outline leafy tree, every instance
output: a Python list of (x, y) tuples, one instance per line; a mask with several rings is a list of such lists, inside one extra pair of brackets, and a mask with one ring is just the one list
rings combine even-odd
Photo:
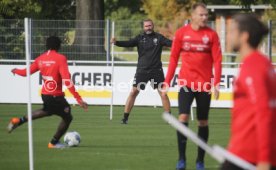
[(38, 14), (41, 10), (41, 8), (38, 3), (35, 2), (30, 0), (29, 1), (19, 0), (18, 0), (15, 2), (12, 0), (0, 0), (0, 18), (9, 19), (15, 19), (23, 16), (23, 17), (28, 15), (31, 16)]
[[(1, 24), (0, 33), (0, 40), (1, 44), (0, 53), (0, 58), (6, 58), (10, 59), (12, 58), (17, 59), (24, 58), (24, 27), (23, 18), (28, 17), (34, 19), (66, 19), (66, 20), (75, 18), (75, 9), (74, 0), (58, 0), (60, 1), (52, 0), (0, 0), (0, 20)], [(41, 52), (45, 49), (44, 45), (44, 36), (48, 36), (50, 34), (57, 34), (57, 29), (54, 33), (47, 30), (36, 29), (36, 27), (41, 27), (46, 28), (52, 26), (48, 22), (44, 22), (34, 21), (32, 25), (34, 29), (32, 38), (33, 44), (43, 44), (42, 46), (35, 45), (32, 48), (33, 53), (32, 58), (36, 57), (37, 53)], [(65, 28), (63, 31), (66, 32)]]
[(156, 30), (157, 30), (166, 36), (172, 38), (174, 33), (177, 28), (184, 24), (184, 21), (188, 18), (189, 14), (189, 12), (188, 11), (192, 4), (196, 2), (196, 0), (157, 0), (153, 1), (149, 0), (143, 0), (143, 8), (148, 17), (154, 20), (155, 20)]
[(74, 14), (75, 8), (75, 0), (39, 0), (40, 1), (32, 0), (0, 0), (0, 18), (5, 19), (22, 19), (25, 17), (27, 17), (35, 19), (75, 19), (75, 12)]
[(195, 2), (195, 0), (154, 0), (156, 1), (148, 0), (144, 0), (143, 6), (143, 10), (144, 8), (146, 14), (151, 18), (155, 20), (170, 21), (174, 20), (177, 16), (178, 18), (180, 14), (188, 10), (187, 9), (191, 6), (191, 4)]
[[(127, 16), (130, 17), (133, 15), (140, 14), (144, 13), (141, 11), (142, 1), (140, 0), (104, 0), (105, 10), (105, 16), (108, 18), (112, 16), (112, 13), (115, 13), (120, 11), (121, 9), (126, 8), (128, 9), (131, 14), (131, 15)], [(111, 19), (113, 19), (112, 17)]]
[[(35, 18), (38, 19), (45, 19), (64, 20), (72, 20), (76, 18), (75, 12), (76, 8), (76, 4), (75, 6), (76, 0), (39, 0), (38, 2), (41, 9), (39, 13)], [(35, 0), (33, 1), (37, 2)]]
[(274, 6), (276, 5), (276, 0), (231, 0), (232, 5), (233, 4), (246, 6), (255, 5), (266, 4), (270, 4)]
[(85, 59), (96, 59), (96, 58), (105, 56), (104, 41), (104, 24), (105, 26), (104, 17), (104, 2), (101, 0), (76, 0), (76, 38), (74, 43), (75, 47), (79, 48), (81, 54), (88, 54), (83, 56), (81, 59), (87, 58)]

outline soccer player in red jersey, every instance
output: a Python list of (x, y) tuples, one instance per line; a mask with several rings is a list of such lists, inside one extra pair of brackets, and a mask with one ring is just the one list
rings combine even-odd
[[(65, 147), (63, 144), (59, 143), (60, 138), (64, 135), (70, 125), (72, 119), (71, 108), (70, 106), (64, 97), (64, 93), (61, 86), (66, 85), (69, 90), (77, 101), (80, 106), (86, 110), (88, 107), (87, 103), (83, 101), (81, 97), (75, 89), (74, 85), (70, 78), (70, 74), (68, 68), (67, 60), (65, 56), (57, 52), (61, 45), (61, 41), (58, 37), (52, 36), (46, 39), (46, 45), (47, 51), (35, 59), (34, 63), (31, 64), (30, 69), (30, 73), (32, 74), (40, 70), (44, 83), (41, 91), (43, 103), (43, 108), (35, 111), (32, 114), (32, 120), (45, 117), (50, 116), (54, 114), (63, 118), (58, 127), (57, 131), (48, 145), (48, 148), (61, 148)], [(7, 128), (9, 133), (19, 126), (28, 121), (27, 116), (24, 116), (20, 118), (12, 118)], [(26, 69), (13, 69), (11, 73), (23, 76), (27, 75)]]
[[(164, 92), (167, 91), (167, 86), (169, 86), (175, 72), (180, 55), (181, 57), (182, 65), (178, 77), (178, 85), (181, 87), (178, 95), (179, 109), (179, 121), (183, 122), (184, 125), (188, 126), (188, 122), (189, 118), (191, 105), (195, 97), (197, 105), (198, 134), (203, 140), (207, 142), (209, 133), (208, 122), (208, 116), (210, 107), (211, 95), (211, 89), (214, 89), (214, 95), (217, 100), (219, 96), (219, 87), (221, 75), (221, 63), (222, 57), (219, 39), (217, 33), (207, 26), (208, 16), (208, 11), (205, 4), (201, 3), (197, 3), (192, 6), (191, 19), (191, 23), (177, 30), (173, 42), (168, 70), (165, 81)], [(185, 156), (186, 148), (187, 138), (177, 131), (179, 158), (176, 169), (179, 170), (184, 170), (186, 167), (186, 154)], [(205, 151), (198, 147), (198, 153), (196, 161), (196, 170), (204, 170), (204, 159)], [(212, 82), (213, 75), (212, 70), (214, 65), (214, 79)]]
[[(228, 148), (230, 152), (253, 164), (257, 165), (257, 170), (276, 170), (276, 88), (276, 76), (275, 71), (268, 57), (259, 52), (257, 49), (264, 36), (268, 33), (267, 27), (252, 14), (240, 14), (233, 17), (233, 22), (231, 25), (231, 34), (229, 37), (233, 50), (238, 51), (242, 57), (242, 63), (238, 75), (235, 79), (234, 84), (234, 105), (232, 111), (231, 136)], [(243, 170), (229, 162), (225, 162), (222, 167), (222, 170)]]

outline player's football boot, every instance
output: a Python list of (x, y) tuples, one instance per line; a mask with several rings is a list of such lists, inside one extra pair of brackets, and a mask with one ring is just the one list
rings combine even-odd
[(203, 162), (197, 162), (196, 165), (196, 170), (205, 170), (205, 167)]
[(126, 119), (122, 119), (121, 122), (121, 124), (128, 124), (128, 120)]
[(9, 133), (10, 133), (20, 125), (20, 118), (12, 118), (9, 123), (7, 127), (8, 134)]
[(51, 149), (61, 149), (66, 148), (66, 145), (65, 145), (61, 143), (51, 144), (53, 143), (48, 143), (48, 148)]
[(185, 170), (186, 168), (186, 161), (182, 159), (178, 161), (176, 166), (176, 170)]

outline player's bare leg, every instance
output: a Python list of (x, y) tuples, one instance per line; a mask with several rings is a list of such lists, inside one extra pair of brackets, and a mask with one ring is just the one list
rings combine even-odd
[(68, 116), (62, 118), (62, 119), (58, 127), (56, 132), (51, 141), (48, 145), (48, 148), (64, 148), (65, 146), (63, 144), (59, 143), (60, 138), (65, 134), (69, 127), (73, 119), (72, 115), (70, 114), (68, 114)]
[(122, 120), (122, 124), (127, 124), (128, 118), (131, 111), (133, 107), (137, 96), (138, 96), (139, 92), (138, 88), (136, 87), (132, 87), (132, 89), (127, 99), (124, 110), (124, 116)]
[(171, 113), (170, 107), (171, 107), (169, 98), (167, 94), (162, 93), (162, 91), (160, 90), (158, 90), (159, 95), (160, 95), (163, 107), (165, 112), (170, 113)]
[[(28, 117), (26, 116), (24, 116), (20, 118), (18, 117), (12, 118), (8, 125), (7, 129), (8, 131), (8, 133), (10, 133), (19, 126), (23, 124), (28, 121)], [(47, 115), (49, 114), (41, 109), (37, 110), (32, 112), (32, 120), (33, 120), (45, 117), (45, 116), (49, 116)]]

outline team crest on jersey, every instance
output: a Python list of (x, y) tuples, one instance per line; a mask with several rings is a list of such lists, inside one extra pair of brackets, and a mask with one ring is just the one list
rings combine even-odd
[(186, 42), (184, 44), (184, 50), (189, 51), (191, 47), (190, 43)]
[(154, 45), (157, 45), (158, 39), (156, 38), (153, 39)]
[(205, 34), (202, 38), (202, 40), (204, 44), (208, 44), (209, 42), (209, 37), (206, 35)]

